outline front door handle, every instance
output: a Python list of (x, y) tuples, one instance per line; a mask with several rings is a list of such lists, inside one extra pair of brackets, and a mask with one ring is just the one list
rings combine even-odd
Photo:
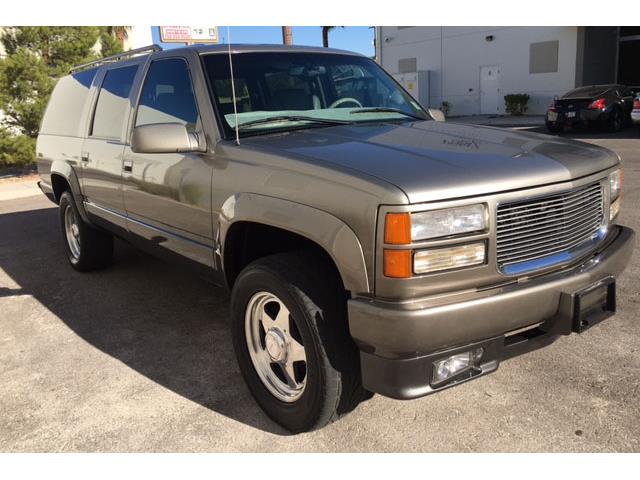
[(81, 155), (81, 161), (84, 163), (88, 163), (89, 161), (89, 153), (87, 152), (82, 152)]
[(125, 172), (132, 172), (133, 166), (133, 161), (131, 160), (124, 160), (123, 164), (123, 168)]

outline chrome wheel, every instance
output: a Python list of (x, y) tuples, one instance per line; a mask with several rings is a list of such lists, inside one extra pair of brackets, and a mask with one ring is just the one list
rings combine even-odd
[(80, 257), (80, 232), (76, 215), (71, 205), (67, 205), (64, 213), (65, 233), (66, 238), (72, 257), (77, 261)]
[(253, 295), (247, 305), (245, 315), (245, 334), (248, 350), (254, 367), (260, 379), (264, 385), (277, 399), (288, 403), (296, 401), (304, 391), (306, 383), (307, 363), (305, 350), (299, 331), (286, 306), (279, 298), (269, 292), (260, 292)]

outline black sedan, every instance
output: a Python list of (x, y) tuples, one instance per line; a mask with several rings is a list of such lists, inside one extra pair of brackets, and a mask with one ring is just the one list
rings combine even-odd
[(630, 123), (634, 97), (633, 91), (628, 87), (621, 85), (596, 85), (577, 88), (556, 99), (549, 107), (546, 117), (546, 127), (550, 132), (555, 133), (562, 131), (566, 127), (599, 127), (614, 132), (619, 130), (626, 124)]

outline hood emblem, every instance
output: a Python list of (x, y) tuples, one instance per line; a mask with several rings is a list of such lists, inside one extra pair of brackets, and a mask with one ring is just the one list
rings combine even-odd
[(446, 145), (458, 146), (477, 150), (480, 148), (477, 140), (475, 139), (451, 138), (443, 138), (442, 143)]

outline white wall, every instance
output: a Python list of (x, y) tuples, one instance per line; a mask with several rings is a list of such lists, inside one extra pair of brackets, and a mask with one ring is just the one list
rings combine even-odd
[(128, 50), (140, 48), (151, 45), (153, 44), (152, 33), (152, 26), (132, 26), (128, 28), (127, 33), (127, 37), (124, 42), (124, 51)]
[[(431, 70), (431, 106), (438, 107), (444, 99), (452, 104), (450, 115), (480, 114), (480, 66), (500, 66), (500, 96), (512, 93), (528, 93), (531, 97), (529, 104), (529, 114), (543, 114), (555, 95), (560, 95), (575, 87), (577, 27), (413, 27), (400, 29), (392, 27), (379, 27), (379, 59), (383, 67), (392, 74), (398, 72), (398, 59), (416, 57), (418, 70)], [(529, 48), (531, 43), (559, 40), (558, 63), (558, 72), (534, 74), (529, 74)], [(489, 42), (484, 38), (493, 34), (494, 40)]]

